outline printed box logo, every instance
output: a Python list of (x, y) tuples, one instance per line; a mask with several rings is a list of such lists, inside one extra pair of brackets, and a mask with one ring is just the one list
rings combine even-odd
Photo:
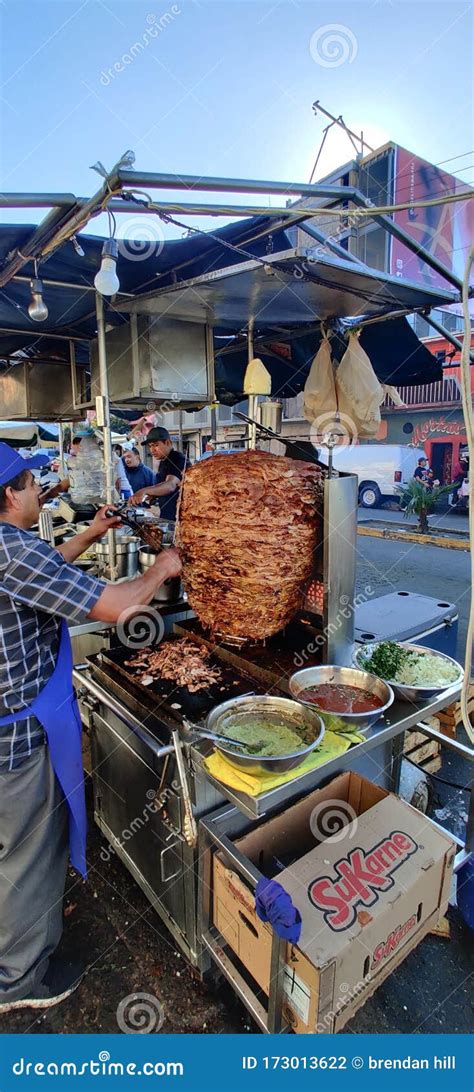
[(308, 896), (315, 907), (323, 912), (326, 923), (334, 931), (342, 931), (350, 928), (356, 919), (358, 905), (371, 906), (378, 901), (380, 893), (388, 890), (394, 885), (393, 874), (406, 860), (418, 850), (418, 845), (407, 833), (396, 831), (390, 834), (368, 851), (360, 847), (353, 848), (349, 854), (335, 863), (334, 868), (336, 875), (320, 877), (309, 885)]
[(404, 924), (399, 926), (391, 932), (386, 940), (378, 944), (374, 950), (372, 962), (372, 967), (374, 967), (383, 960), (389, 957), (398, 947), (407, 934), (413, 929), (417, 921), (416, 915), (412, 915)]

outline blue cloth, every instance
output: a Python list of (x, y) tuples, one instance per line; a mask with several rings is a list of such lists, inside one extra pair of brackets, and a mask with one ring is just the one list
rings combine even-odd
[(256, 889), (256, 902), (255, 906), (257, 915), (261, 921), (270, 923), (277, 935), (293, 944), (297, 944), (301, 935), (302, 920), (298, 909), (293, 905), (290, 895), (284, 890), (280, 884), (263, 877), (258, 882)]
[(32, 533), (0, 520), (0, 717), (18, 713), (8, 727), (0, 728), (0, 771), (8, 772), (19, 767), (36, 748), (44, 745), (44, 730), (35, 716), (25, 719), (26, 711), (53, 674), (59, 649), (61, 618), (71, 624), (84, 622), (105, 588), (104, 582), (95, 579), (75, 565), (69, 565), (58, 551)]
[(141, 462), (137, 467), (129, 468), (124, 461), (124, 469), (133, 493), (147, 486), (155, 484), (155, 476), (152, 470)]
[(82, 749), (82, 726), (72, 681), (73, 664), (71, 643), (67, 623), (63, 620), (61, 624), (61, 632), (58, 656), (53, 673), (39, 694), (23, 714), (16, 713), (0, 719), (0, 725), (5, 725), (29, 716), (35, 716), (42, 725), (47, 739), (52, 765), (69, 809), (69, 842), (71, 863), (85, 878), (87, 874), (86, 859), (86, 841), (87, 827)]

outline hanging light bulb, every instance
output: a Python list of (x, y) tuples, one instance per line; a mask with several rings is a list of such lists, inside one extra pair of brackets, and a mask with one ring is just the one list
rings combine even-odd
[(29, 317), (34, 321), (41, 322), (45, 321), (48, 317), (48, 309), (43, 299), (43, 285), (41, 280), (37, 276), (30, 281), (31, 299), (28, 308)]
[(71, 236), (71, 242), (76, 253), (80, 257), (85, 257), (85, 252), (76, 235)]
[(97, 291), (101, 294), (107, 296), (113, 296), (118, 292), (120, 285), (116, 270), (116, 266), (118, 255), (118, 246), (117, 242), (113, 237), (104, 242), (102, 250), (101, 267), (94, 279), (94, 284)]

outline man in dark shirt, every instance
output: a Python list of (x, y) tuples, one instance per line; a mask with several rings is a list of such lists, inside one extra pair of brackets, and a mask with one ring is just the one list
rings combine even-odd
[(414, 479), (425, 485), (428, 485), (429, 479), (429, 473), (428, 460), (422, 457), (418, 459), (418, 464), (414, 472)]
[(155, 483), (155, 476), (152, 470), (141, 461), (140, 454), (136, 449), (124, 452), (123, 459), (126, 475), (130, 484), (132, 494), (136, 494), (140, 490), (152, 485)]
[(144, 443), (148, 445), (153, 458), (160, 461), (159, 469), (155, 479), (155, 485), (138, 490), (132, 497), (132, 503), (140, 503), (146, 493), (148, 497), (157, 497), (162, 518), (172, 521), (176, 520), (176, 512), (180, 483), (187, 464), (186, 456), (174, 448), (168, 430), (163, 427), (159, 426), (151, 429)]

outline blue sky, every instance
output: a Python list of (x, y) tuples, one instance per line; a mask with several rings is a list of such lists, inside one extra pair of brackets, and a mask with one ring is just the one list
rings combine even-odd
[[(351, 3), (260, 0), (145, 0), (60, 0), (31, 2), (0, 0), (2, 55), (2, 137), (0, 183), (2, 190), (59, 190), (88, 195), (98, 188), (99, 179), (89, 168), (98, 158), (109, 168), (126, 148), (134, 149), (137, 169), (307, 181), (326, 120), (314, 118), (310, 104), (316, 99), (358, 131), (362, 126), (369, 142), (377, 146), (390, 138), (436, 163), (471, 152), (445, 165), (466, 181), (474, 181), (472, 6), (466, 1), (356, 0)], [(350, 148), (344, 136), (331, 133), (319, 174), (350, 158)], [(39, 220), (41, 212), (14, 211), (6, 220)], [(147, 45), (130, 52), (137, 41)]]

